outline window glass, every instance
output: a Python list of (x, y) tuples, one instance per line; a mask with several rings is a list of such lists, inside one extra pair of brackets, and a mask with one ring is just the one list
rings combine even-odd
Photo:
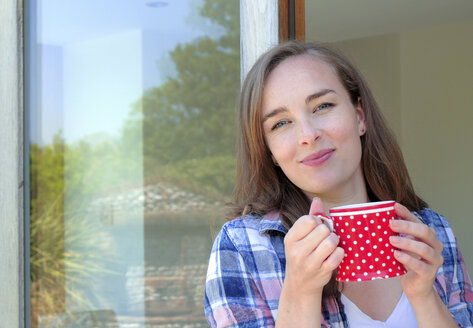
[(31, 208), (30, 231), (30, 285), (31, 327), (207, 327), (203, 312), (203, 291), (208, 258), (213, 238), (225, 219), (224, 204), (230, 200), (234, 176), (235, 107), (239, 88), (239, 2), (218, 0), (137, 1), (133, 0), (44, 0), (26, 2), (31, 18), (27, 34), (27, 49), (31, 64), (27, 73), (28, 107), (30, 147)]
[(308, 40), (329, 42), (349, 57), (363, 73), (369, 84), (381, 109), (395, 133), (403, 151), (404, 157), (417, 192), (429, 203), (430, 207), (447, 217), (452, 226), (470, 272), (473, 268), (473, 245), (471, 237), (472, 226), (469, 207), (471, 200), (473, 175), (471, 169), (473, 165), (473, 130), (470, 126), (473, 121), (471, 82), (473, 71), (473, 1), (453, 0), (447, 2), (440, 0), (408, 0), (390, 1), (362, 0), (356, 1), (334, 0), (330, 1), (306, 1), (306, 36)]

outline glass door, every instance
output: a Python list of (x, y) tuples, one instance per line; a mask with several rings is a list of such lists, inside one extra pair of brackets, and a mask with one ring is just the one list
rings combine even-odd
[(207, 327), (203, 312), (203, 293), (207, 262), (213, 238), (225, 218), (224, 204), (230, 200), (234, 176), (235, 109), (239, 87), (239, 1), (200, 0), (148, 1), (124, 0), (42, 0), (25, 2), (30, 16), (26, 47), (30, 62), (26, 77), (30, 143), (31, 215), (30, 224), (30, 287), (31, 327)]

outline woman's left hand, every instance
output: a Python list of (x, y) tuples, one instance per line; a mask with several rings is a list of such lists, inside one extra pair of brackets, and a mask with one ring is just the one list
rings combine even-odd
[(394, 257), (405, 266), (407, 273), (400, 277), (402, 288), (407, 297), (412, 301), (417, 299), (421, 300), (435, 292), (433, 285), (438, 270), (443, 263), (442, 250), (443, 252), (443, 244), (437, 239), (435, 230), (427, 226), (405, 207), (396, 203), (395, 208), (396, 215), (402, 220), (391, 220), (390, 227), (393, 231), (403, 235), (390, 237), (391, 244), (398, 249), (394, 253)]

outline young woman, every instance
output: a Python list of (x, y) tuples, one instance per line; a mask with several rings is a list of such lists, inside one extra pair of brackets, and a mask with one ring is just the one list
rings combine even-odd
[[(427, 208), (427, 204), (415, 194), (400, 151), (378, 108), (370, 91), (358, 71), (343, 57), (321, 45), (291, 41), (275, 47), (260, 57), (246, 77), (240, 97), (236, 188), (234, 198), (235, 218), (224, 225), (214, 243), (208, 269), (205, 299), (205, 311), (210, 327), (443, 327), (473, 327), (473, 289), (451, 229), (445, 218)], [(338, 237), (313, 215), (326, 213), (331, 207), (392, 199), (396, 201), (395, 211), (401, 219), (390, 223), (391, 229), (401, 235), (389, 241), (398, 249), (393, 256), (407, 268), (407, 273), (397, 278), (375, 280), (367, 282), (337, 283), (333, 276), (345, 253), (338, 243)]]

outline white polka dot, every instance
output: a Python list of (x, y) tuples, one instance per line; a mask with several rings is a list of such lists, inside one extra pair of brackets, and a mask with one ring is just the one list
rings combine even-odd
[(360, 232), (359, 237), (359, 238), (363, 238), (363, 236)]
[(348, 251), (352, 251), (352, 247), (347, 248), (350, 250)]
[(354, 262), (354, 260), (350, 260), (350, 263), (353, 264)]
[(366, 227), (364, 229), (365, 231), (369, 231), (367, 230), (370, 228)]
[(387, 256), (387, 259), (390, 259), (390, 256)]
[(376, 234), (374, 231), (371, 235), (374, 237)]
[(382, 263), (382, 266), (385, 267), (387, 265), (384, 263)]
[(389, 278), (389, 275), (385, 275), (385, 278)]
[(355, 276), (355, 273), (353, 271), (352, 276)]
[(388, 271), (391, 272), (392, 272), (392, 269), (390, 267)]
[(357, 270), (360, 270), (362, 268), (359, 266), (357, 266)]
[(364, 249), (363, 245), (362, 247), (361, 245), (360, 250), (363, 251)]
[(350, 216), (350, 219), (354, 219), (354, 216)]
[(345, 226), (348, 226), (350, 224), (347, 222), (345, 222)]
[(374, 222), (374, 220), (370, 220), (370, 223), (373, 224)]
[(348, 234), (346, 238), (349, 239), (352, 237), (349, 235)]
[(386, 231), (384, 231), (385, 236), (388, 232)]
[(348, 256), (346, 252), (344, 255), (344, 257), (347, 257)]
[(396, 263), (396, 261), (393, 261), (394, 266)]
[(387, 214), (389, 215), (390, 213), (388, 210)]
[(375, 261), (378, 262), (379, 260), (379, 258), (375, 258)]
[(346, 280), (348, 283), (349, 279), (349, 278), (347, 278)]
[(386, 218), (382, 218), (384, 219), (381, 221), (386, 222)]
[(366, 243), (369, 244), (370, 242), (370, 240), (366, 240)]
[(349, 266), (346, 266), (346, 269), (349, 270)]
[(342, 241), (342, 244), (345, 245), (347, 243), (344, 241)]
[(379, 270), (378, 269), (377, 274), (380, 274), (382, 272)]
[(366, 263), (366, 260), (364, 259), (362, 259), (362, 263)]
[(341, 229), (342, 234), (344, 231), (344, 229)]
[(382, 250), (381, 249), (380, 254), (384, 254), (384, 250)]
[[(389, 243), (387, 243), (386, 242), (385, 247), (389, 247)], [(380, 239), (380, 241), (381, 241), (381, 240)]]
[(379, 225), (378, 224), (377, 229), (381, 229), (381, 225)]
[(363, 280), (360, 278), (358, 278), (357, 281), (359, 281), (359, 282)]
[(401, 274), (397, 273), (395, 274), (398, 276)]
[(368, 254), (368, 257), (372, 256), (372, 253), (370, 252), (368, 252), (367, 256)]
[(357, 225), (361, 225), (361, 221), (357, 221)]
[(376, 212), (376, 216), (379, 216), (381, 214), (377, 213)]
[(369, 268), (372, 269), (373, 269), (373, 265), (370, 265)]
[(379, 246), (375, 245), (374, 244), (373, 249), (377, 249), (377, 247)]
[(367, 276), (369, 274), (366, 272), (364, 272), (364, 276)]
[(359, 257), (359, 254), (357, 253), (355, 253), (355, 257)]
[(352, 228), (351, 231), (354, 232), (357, 230), (354, 228)]
[(356, 239), (354, 242), (353, 240), (354, 245), (358, 244), (357, 243)]
[(381, 238), (380, 238), (378, 239), (380, 243), (383, 239)]
[(342, 220), (342, 217), (339, 217), (339, 220)]

